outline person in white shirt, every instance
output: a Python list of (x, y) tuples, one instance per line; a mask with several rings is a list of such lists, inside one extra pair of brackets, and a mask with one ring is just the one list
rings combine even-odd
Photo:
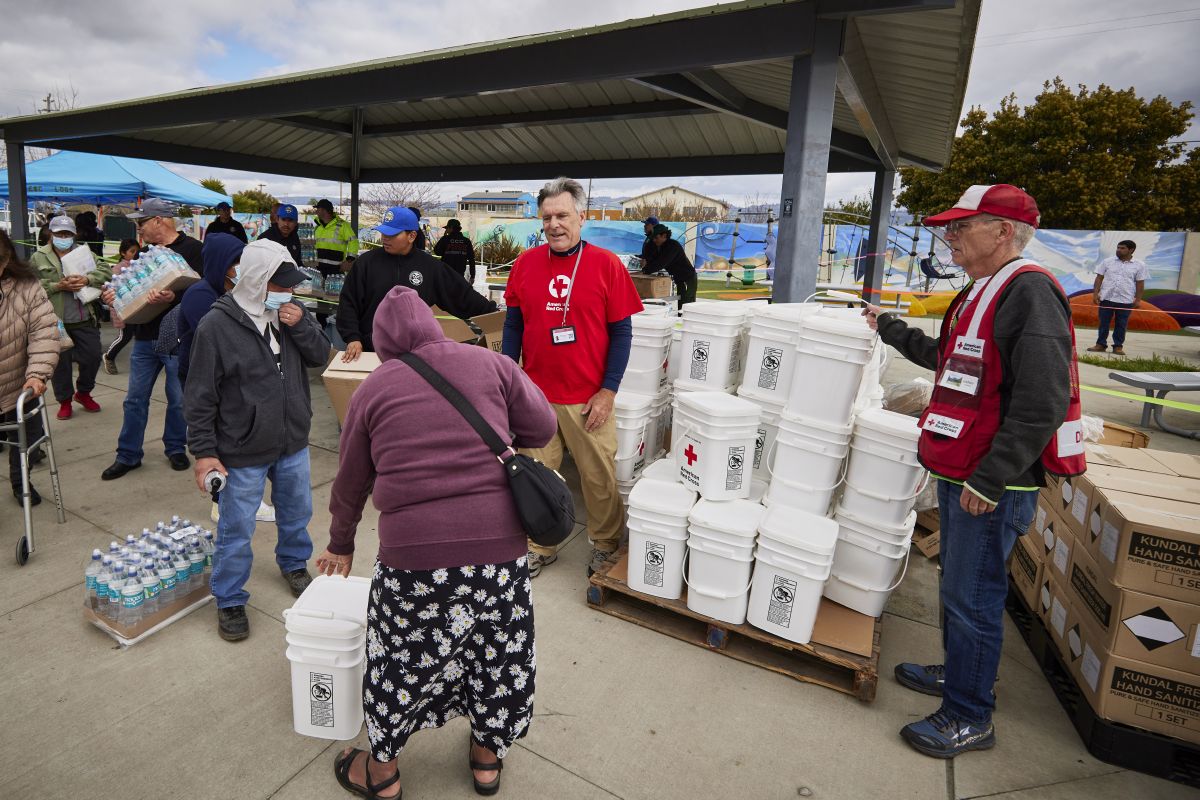
[(1087, 350), (1094, 352), (1106, 352), (1110, 322), (1116, 319), (1113, 331), (1113, 354), (1125, 355), (1123, 347), (1129, 316), (1141, 301), (1149, 272), (1144, 262), (1132, 259), (1137, 244), (1131, 240), (1123, 240), (1117, 244), (1115, 256), (1106, 259), (1097, 266), (1093, 294), (1094, 301), (1098, 307), (1098, 342)]

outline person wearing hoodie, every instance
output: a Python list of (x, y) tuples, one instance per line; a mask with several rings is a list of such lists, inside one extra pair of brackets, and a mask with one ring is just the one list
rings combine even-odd
[(202, 280), (186, 289), (181, 300), (177, 334), (179, 339), (178, 356), (178, 369), (180, 381), (185, 384), (190, 364), (190, 352), (196, 330), (201, 320), (209, 311), (217, 300), (226, 293), (246, 243), (231, 234), (210, 232), (204, 239), (202, 250), (204, 270)]
[(307, 368), (325, 365), (330, 344), (309, 312), (291, 301), (290, 289), (306, 279), (285, 248), (274, 242), (258, 240), (244, 247), (229, 291), (216, 300), (194, 333), (184, 404), (189, 448), (196, 460), (194, 470), (197, 485), (206, 496), (205, 477), (214, 471), (224, 476), (224, 488), (220, 491), (218, 534), (211, 581), (218, 608), (218, 633), (231, 642), (250, 635), (245, 609), (250, 594), (244, 588), (252, 567), (251, 539), (266, 480), (270, 477), (278, 534), (275, 560), (292, 593), (298, 597), (312, 580), (305, 566), (313, 550), (308, 528), (312, 513), (308, 441), (312, 412)]
[[(365, 379), (351, 398), (340, 442), (340, 464), (331, 492), (330, 544), (315, 563), (320, 573), (349, 575), (353, 564), (356, 531), (369, 492), (379, 512), (379, 541), (367, 620), (367, 662), (363, 698), (371, 753), (347, 748), (335, 760), (335, 774), (344, 789), (390, 798), (400, 793), (396, 760), (416, 728), (439, 727), (457, 716), (468, 715), (472, 724), (469, 760), (478, 792), (492, 795), (498, 787), (502, 761), (512, 744), (527, 733), (533, 712), (534, 670), (534, 630), (525, 536), (503, 468), (478, 434), (438, 391), (399, 357), (410, 352), (430, 365), (463, 395), (511, 447), (543, 447), (557, 433), (557, 417), (543, 393), (515, 362), (484, 348), (449, 341), (419, 293), (408, 287), (393, 287), (379, 305), (373, 339), (382, 364)], [(388, 631), (410, 626), (428, 635), (403, 641)]]
[(414, 289), (427, 305), (436, 305), (447, 313), (463, 319), (496, 311), (496, 304), (476, 292), (461, 274), (456, 274), (418, 246), (419, 218), (408, 208), (397, 206), (388, 209), (375, 230), (381, 233), (381, 247), (370, 250), (358, 258), (346, 277), (341, 294), (336, 321), (337, 330), (347, 345), (343, 361), (355, 361), (364, 351), (374, 351), (373, 323), (381, 302), (394, 286), (406, 285)]

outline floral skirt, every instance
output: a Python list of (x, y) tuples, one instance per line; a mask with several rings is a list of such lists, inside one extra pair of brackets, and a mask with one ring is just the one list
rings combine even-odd
[(534, 617), (526, 557), (511, 562), (433, 570), (405, 571), (376, 563), (369, 602), (367, 636), (367, 662), (363, 688), (364, 710), (373, 759), (383, 762), (397, 758), (415, 729), (436, 728), (461, 715), (469, 716), (474, 741), (503, 758), (514, 741), (525, 735), (532, 717), (535, 674)]

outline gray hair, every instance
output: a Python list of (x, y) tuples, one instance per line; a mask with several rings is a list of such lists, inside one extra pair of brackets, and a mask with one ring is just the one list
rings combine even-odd
[(586, 192), (580, 182), (564, 176), (560, 176), (544, 185), (538, 193), (537, 204), (539, 210), (547, 198), (555, 197), (564, 193), (570, 193), (577, 211), (581, 213), (586, 212), (588, 199)]
[(1008, 219), (1014, 230), (1013, 243), (1017, 250), (1023, 252), (1035, 234), (1035, 229), (1027, 223), (1014, 220)]

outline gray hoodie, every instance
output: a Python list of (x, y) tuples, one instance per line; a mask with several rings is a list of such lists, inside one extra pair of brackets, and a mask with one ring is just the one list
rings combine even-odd
[[(292, 260), (285, 249), (270, 241), (255, 241), (242, 251), (236, 287), (216, 301), (197, 329), (192, 348), (189, 374), (185, 389), (185, 417), (188, 427), (188, 446), (195, 458), (217, 457), (229, 468), (266, 465), (307, 447), (312, 413), (307, 367), (323, 366), (328, 358), (330, 343), (308, 311), (294, 327), (279, 323), (277, 313), (264, 307), (268, 281), (282, 263)], [(268, 326), (278, 330), (278, 365), (270, 331)]]

